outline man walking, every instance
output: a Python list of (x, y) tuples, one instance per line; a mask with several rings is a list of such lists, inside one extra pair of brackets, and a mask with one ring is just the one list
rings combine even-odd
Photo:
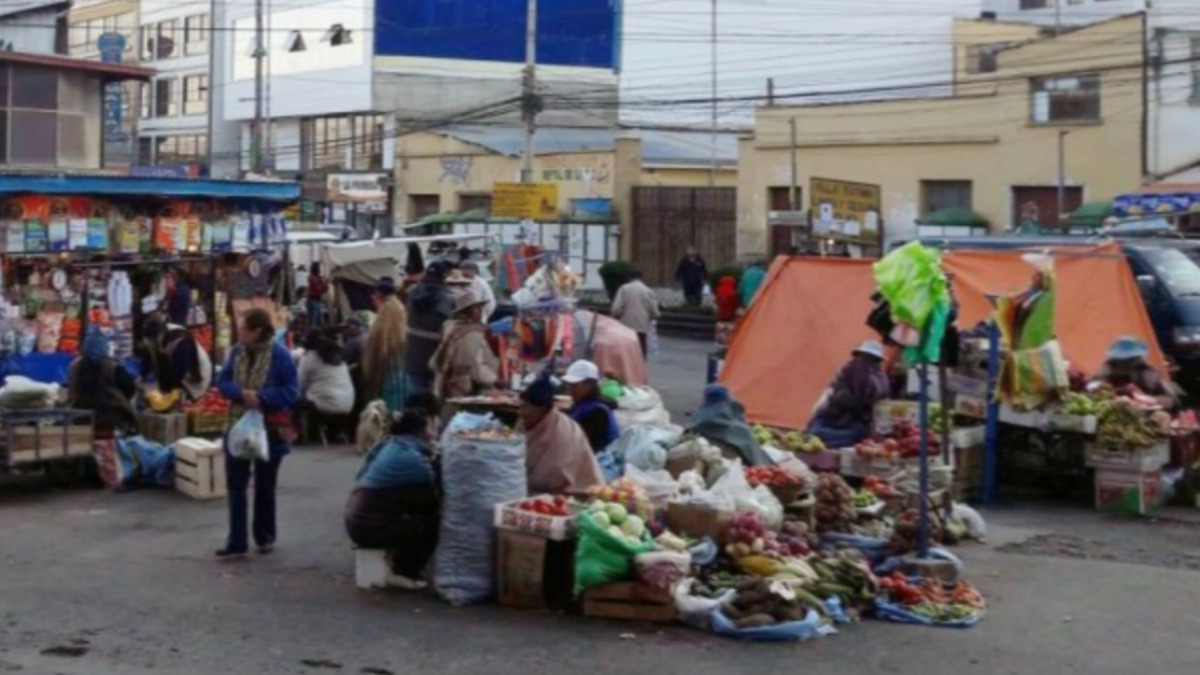
[(617, 291), (611, 311), (612, 316), (637, 333), (643, 356), (647, 356), (648, 348), (647, 335), (653, 321), (657, 320), (661, 314), (656, 295), (642, 280), (642, 274), (638, 269), (629, 273), (629, 280)]
[(694, 307), (699, 306), (701, 303), (704, 286), (707, 280), (708, 272), (706, 262), (698, 253), (695, 247), (688, 247), (685, 256), (678, 265), (676, 275), (676, 280), (682, 287), (687, 304)]

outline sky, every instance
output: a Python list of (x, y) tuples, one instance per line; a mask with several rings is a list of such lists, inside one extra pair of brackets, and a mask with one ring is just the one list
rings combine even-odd
[[(981, 0), (716, 0), (718, 17), (717, 49), (718, 99), (765, 97), (768, 78), (774, 78), (776, 94), (795, 102), (820, 100), (820, 94), (886, 87), (901, 90), (858, 95), (872, 98), (923, 93), (914, 87), (948, 83), (953, 69), (951, 26), (954, 17), (977, 17)], [(708, 125), (710, 116), (711, 85), (711, 0), (625, 0), (621, 85), (624, 121)], [(753, 110), (762, 100), (731, 100), (718, 104), (718, 123), (724, 127), (746, 126), (752, 121)], [(694, 104), (681, 103), (688, 99), (702, 99)], [(945, 91), (941, 86), (924, 93)]]

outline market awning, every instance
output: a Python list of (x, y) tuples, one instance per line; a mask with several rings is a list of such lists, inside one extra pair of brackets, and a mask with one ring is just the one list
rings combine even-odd
[(292, 182), (236, 181), (201, 179), (146, 178), (118, 176), (95, 176), (0, 174), (0, 195), (28, 193), (52, 195), (109, 195), (239, 199), (286, 202), (298, 199), (300, 192), (299, 184)]
[(1200, 213), (1200, 184), (1157, 184), (1144, 187), (1137, 192), (1118, 195), (1113, 201), (1114, 214), (1119, 217), (1144, 216), (1156, 215), (1165, 216)]
[(966, 227), (987, 229), (990, 225), (988, 219), (968, 208), (952, 207), (931, 212), (917, 219), (917, 224), (922, 225), (950, 227)]
[(1097, 201), (1084, 204), (1070, 214), (1068, 221), (1069, 225), (1075, 227), (1091, 227), (1098, 228), (1103, 226), (1106, 219), (1114, 215), (1113, 203), (1109, 201)]

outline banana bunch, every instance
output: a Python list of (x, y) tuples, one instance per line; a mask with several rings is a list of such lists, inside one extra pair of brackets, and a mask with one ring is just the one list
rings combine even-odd
[(859, 606), (872, 602), (878, 591), (878, 582), (874, 575), (865, 567), (863, 562), (856, 553), (843, 551), (830, 558), (814, 558), (808, 562), (820, 580), (810, 588), (817, 597), (825, 598), (839, 596), (847, 606)]

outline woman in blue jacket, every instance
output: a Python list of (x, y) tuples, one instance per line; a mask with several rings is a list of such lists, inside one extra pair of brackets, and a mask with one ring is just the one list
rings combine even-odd
[(269, 445), (269, 461), (237, 459), (226, 452), (226, 478), (230, 523), (226, 545), (215, 554), (220, 558), (243, 557), (249, 549), (247, 491), (252, 473), (254, 480), (253, 538), (261, 554), (271, 553), (276, 541), (276, 486), (279, 467), (295, 436), (291, 421), (291, 412), (299, 397), (297, 372), (291, 354), (275, 339), (275, 330), (268, 311), (255, 307), (244, 314), (238, 327), (238, 340), (219, 376), (218, 387), (222, 395), (231, 402), (234, 420), (249, 410), (259, 410), (266, 420)]

